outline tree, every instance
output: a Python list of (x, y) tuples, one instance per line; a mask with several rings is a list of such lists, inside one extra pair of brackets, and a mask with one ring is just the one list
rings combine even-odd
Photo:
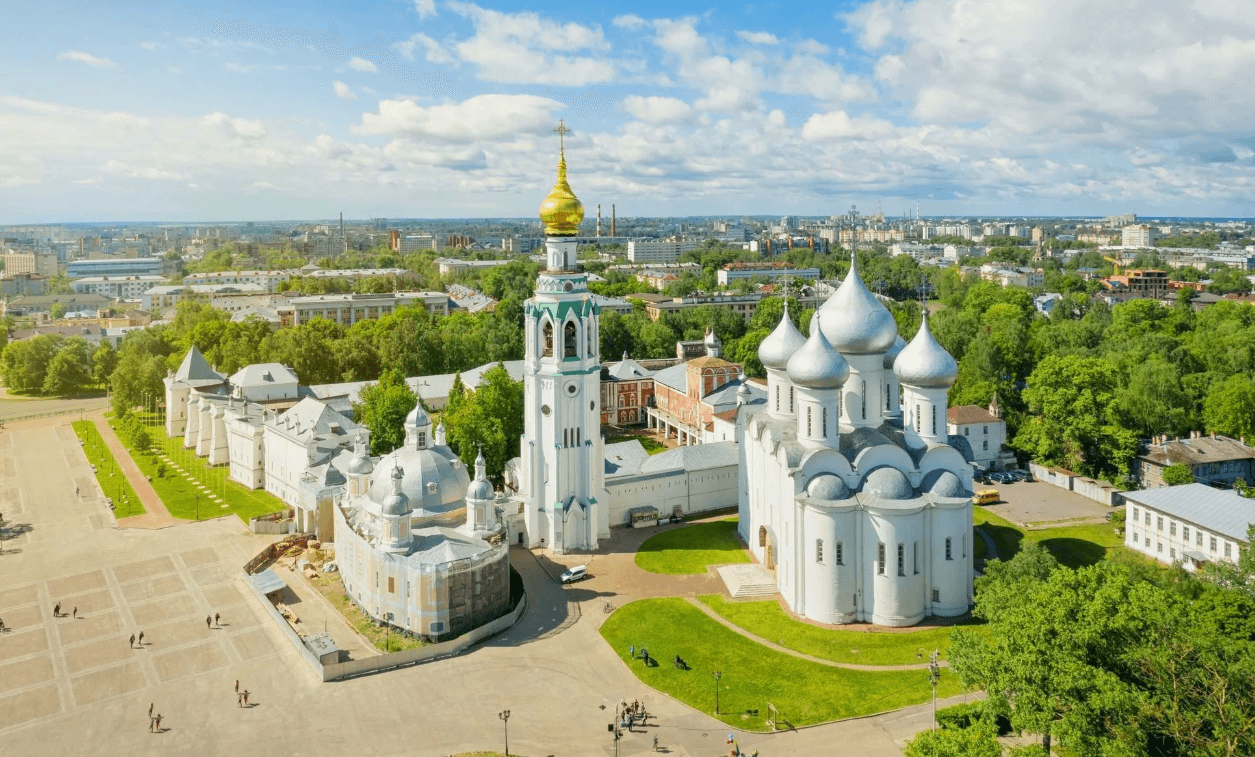
[(1162, 477), (1163, 482), (1170, 486), (1174, 486), (1194, 483), (1195, 479), (1188, 465), (1182, 464), (1175, 464), (1167, 467), (1163, 470)]
[[(524, 389), (522, 383), (512, 380), (503, 366), (499, 365), (484, 372), (479, 388), (474, 391), (459, 391), (456, 403), (452, 390), (443, 416), (450, 445), (468, 465), (472, 464), (481, 446), (485, 457), (489, 476), (498, 482), (503, 477), (505, 462), (519, 454), (520, 439), (524, 429), (523, 422)], [(454, 382), (460, 384), (460, 376)]]
[(79, 336), (65, 341), (49, 365), (42, 388), (42, 394), (53, 396), (73, 396), (79, 394), (92, 382), (91, 359), (91, 349), (89, 344)]
[(107, 384), (112, 373), (116, 367), (118, 359), (117, 353), (108, 339), (102, 339), (100, 343), (92, 355), (91, 361), (92, 367), (92, 377), (94, 382), (102, 386)]
[(1208, 393), (1204, 406), (1204, 420), (1209, 431), (1234, 438), (1245, 438), (1255, 441), (1255, 383), (1245, 375), (1235, 375), (1227, 379), (1219, 388)]
[(935, 732), (922, 731), (907, 743), (903, 753), (905, 757), (1002, 757), (1002, 746), (997, 740), (995, 723), (993, 717), (985, 716), (968, 728), (944, 728)]
[(372, 455), (381, 455), (390, 452), (400, 446), (404, 440), (404, 422), (409, 412), (417, 406), (418, 398), (406, 383), (402, 374), (395, 367), (384, 371), (378, 382), (363, 388), (359, 394), (359, 401), (354, 407), (355, 417), (371, 431), (370, 446)]
[(42, 391), (49, 367), (65, 340), (58, 334), (43, 334), (18, 342), (9, 342), (0, 358), (0, 368), (3, 372), (5, 384), (10, 390), (20, 392), (38, 392)]
[(134, 408), (140, 406), (144, 401), (145, 396), (160, 396), (164, 391), (163, 381), (169, 369), (163, 357), (144, 353), (136, 349), (124, 350), (110, 379), (112, 409), (118, 416), (125, 416)]

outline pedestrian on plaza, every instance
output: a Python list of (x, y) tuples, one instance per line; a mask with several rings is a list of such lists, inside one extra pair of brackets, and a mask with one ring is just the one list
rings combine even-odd
[(135, 642), (136, 638), (135, 634), (130, 635), (130, 647), (133, 649), (135, 646)]
[(210, 616), (206, 616), (206, 621), (207, 629), (211, 629), (212, 625), (211, 623), (212, 619)]
[(214, 625), (220, 627), (220, 614), (215, 612), (214, 617)]
[(653, 751), (658, 752), (659, 740), (656, 734), (653, 738)]
[(60, 615), (61, 606), (58, 602), (54, 607), (54, 618), (59, 617)]
[(155, 727), (156, 719), (150, 715), (150, 721), (149, 732), (155, 732)]
[(243, 707), (243, 693), (237, 691), (237, 707)]
[(161, 733), (161, 727), (162, 715), (158, 713), (155, 717), (155, 728), (156, 732)]
[(239, 692), (239, 682), (237, 678), (235, 681), (235, 691), (238, 696)]
[(151, 719), (153, 714), (154, 704), (155, 703), (150, 703), (150, 705), (148, 709), (148, 715)]
[(633, 643), (631, 646), (630, 644), (630, 657), (634, 660), (636, 656), (635, 653), (635, 647)]
[(138, 638), (139, 644), (142, 647), (144, 644), (144, 633), (142, 630), (139, 634)]
[(243, 701), (245, 706), (248, 707), (248, 701), (250, 693), (247, 689), (243, 693)]
[(76, 619), (77, 619), (77, 608), (75, 605), (73, 608), (72, 616)]
[(4, 633), (5, 631), (5, 627), (2, 619), (0, 619), (0, 633)]

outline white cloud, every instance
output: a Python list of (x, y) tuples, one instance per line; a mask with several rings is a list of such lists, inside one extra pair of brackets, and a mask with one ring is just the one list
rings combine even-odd
[(275, 190), (279, 188), (270, 182), (266, 181), (256, 181), (249, 185), (242, 188), (242, 191), (251, 194), (264, 190)]
[(249, 74), (258, 67), (255, 66), (249, 66), (240, 64), (233, 62), (228, 62), (224, 64), (227, 69), (236, 73), (243, 74)]
[(556, 119), (554, 114), (565, 106), (554, 100), (532, 95), (512, 95), (491, 94), (477, 96), (461, 102), (452, 102), (423, 107), (410, 100), (385, 100), (380, 102), (378, 112), (363, 114), (361, 124), (352, 128), (354, 134), (428, 137), (449, 142), (475, 142), (487, 139), (499, 139), (521, 133), (536, 132), (551, 126)]
[(356, 94), (352, 91), (351, 87), (343, 82), (337, 80), (333, 82), (333, 87), (337, 96), (343, 99), (352, 101), (357, 99)]
[(415, 49), (421, 46), (424, 50), (424, 56), (427, 61), (442, 64), (453, 63), (455, 59), (441, 44), (426, 34), (416, 33), (407, 40), (394, 44), (393, 48), (403, 57), (410, 60), (415, 59)]
[(150, 50), (163, 49), (167, 47), (167, 45), (163, 43), (152, 41), (146, 41), (139, 44), (142, 49), (152, 51)]
[[(470, 19), (475, 27), (476, 35), (454, 45), (460, 59), (478, 66), (479, 79), (497, 82), (581, 86), (613, 80), (616, 66), (602, 54), (610, 48), (600, 29), (571, 22), (561, 25), (532, 13), (503, 13), (467, 3), (453, 3), (449, 6), (458, 14)], [(588, 50), (592, 55), (570, 54)]]
[(415, 10), (420, 20), (437, 15), (436, 5), (434, 0), (414, 0), (414, 4)]
[(630, 31), (635, 31), (645, 27), (648, 22), (644, 19), (634, 14), (623, 14), (613, 18), (612, 23), (618, 28)]
[(83, 63), (95, 67), (117, 67), (117, 64), (109, 58), (102, 58), (83, 51), (71, 50), (59, 54), (56, 59), (63, 60), (69, 60)]
[(737, 31), (735, 35), (744, 41), (754, 45), (774, 45), (778, 44), (779, 40), (775, 35), (767, 32), (755, 31)]
[(358, 72), (377, 73), (378, 69), (374, 62), (355, 56), (349, 60), (348, 65), (350, 69)]
[(639, 96), (630, 96), (625, 98), (622, 105), (625, 111), (638, 120), (650, 124), (659, 124), (686, 120), (692, 115), (692, 108), (685, 102), (676, 98), (652, 96), (645, 97)]

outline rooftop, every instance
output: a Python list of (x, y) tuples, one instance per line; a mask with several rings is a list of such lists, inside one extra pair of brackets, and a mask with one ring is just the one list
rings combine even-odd
[(1231, 490), (1221, 490), (1197, 483), (1130, 492), (1123, 495), (1126, 500), (1192, 523), (1199, 527), (1221, 534), (1236, 541), (1246, 542), (1248, 526), (1255, 523), (1255, 500), (1248, 499)]
[(1140, 458), (1162, 465), (1184, 464), (1192, 466), (1198, 464), (1250, 459), (1255, 457), (1255, 449), (1237, 440), (1223, 436), (1202, 436), (1197, 438), (1174, 439), (1151, 445)]
[(985, 407), (970, 405), (950, 407), (947, 412), (947, 422), (956, 425), (1002, 423), (1002, 419), (996, 417)]

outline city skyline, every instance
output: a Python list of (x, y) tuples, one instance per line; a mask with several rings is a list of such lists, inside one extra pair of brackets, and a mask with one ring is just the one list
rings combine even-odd
[(1096, 216), (1133, 211), (1143, 216), (1250, 217), (1255, 143), (1248, 126), (1254, 107), (1237, 96), (1255, 71), (1255, 24), (1237, 2), (1166, 3), (1161, 13), (1135, 13), (1114, 0), (1074, 5), (938, 0), (724, 8), (656, 3), (547, 9), (542, 6), (383, 0), (363, 6), (220, 3), (211, 10), (194, 5), (87, 7), (19, 1), (11, 13), (13, 42), (0, 59), (0, 224), (55, 222), (263, 220), (281, 218), (525, 218), (553, 179), (558, 118), (575, 128), (566, 145), (573, 185), (586, 206), (617, 204), (621, 217), (842, 214), (851, 203), (895, 217), (920, 205), (924, 216)]

